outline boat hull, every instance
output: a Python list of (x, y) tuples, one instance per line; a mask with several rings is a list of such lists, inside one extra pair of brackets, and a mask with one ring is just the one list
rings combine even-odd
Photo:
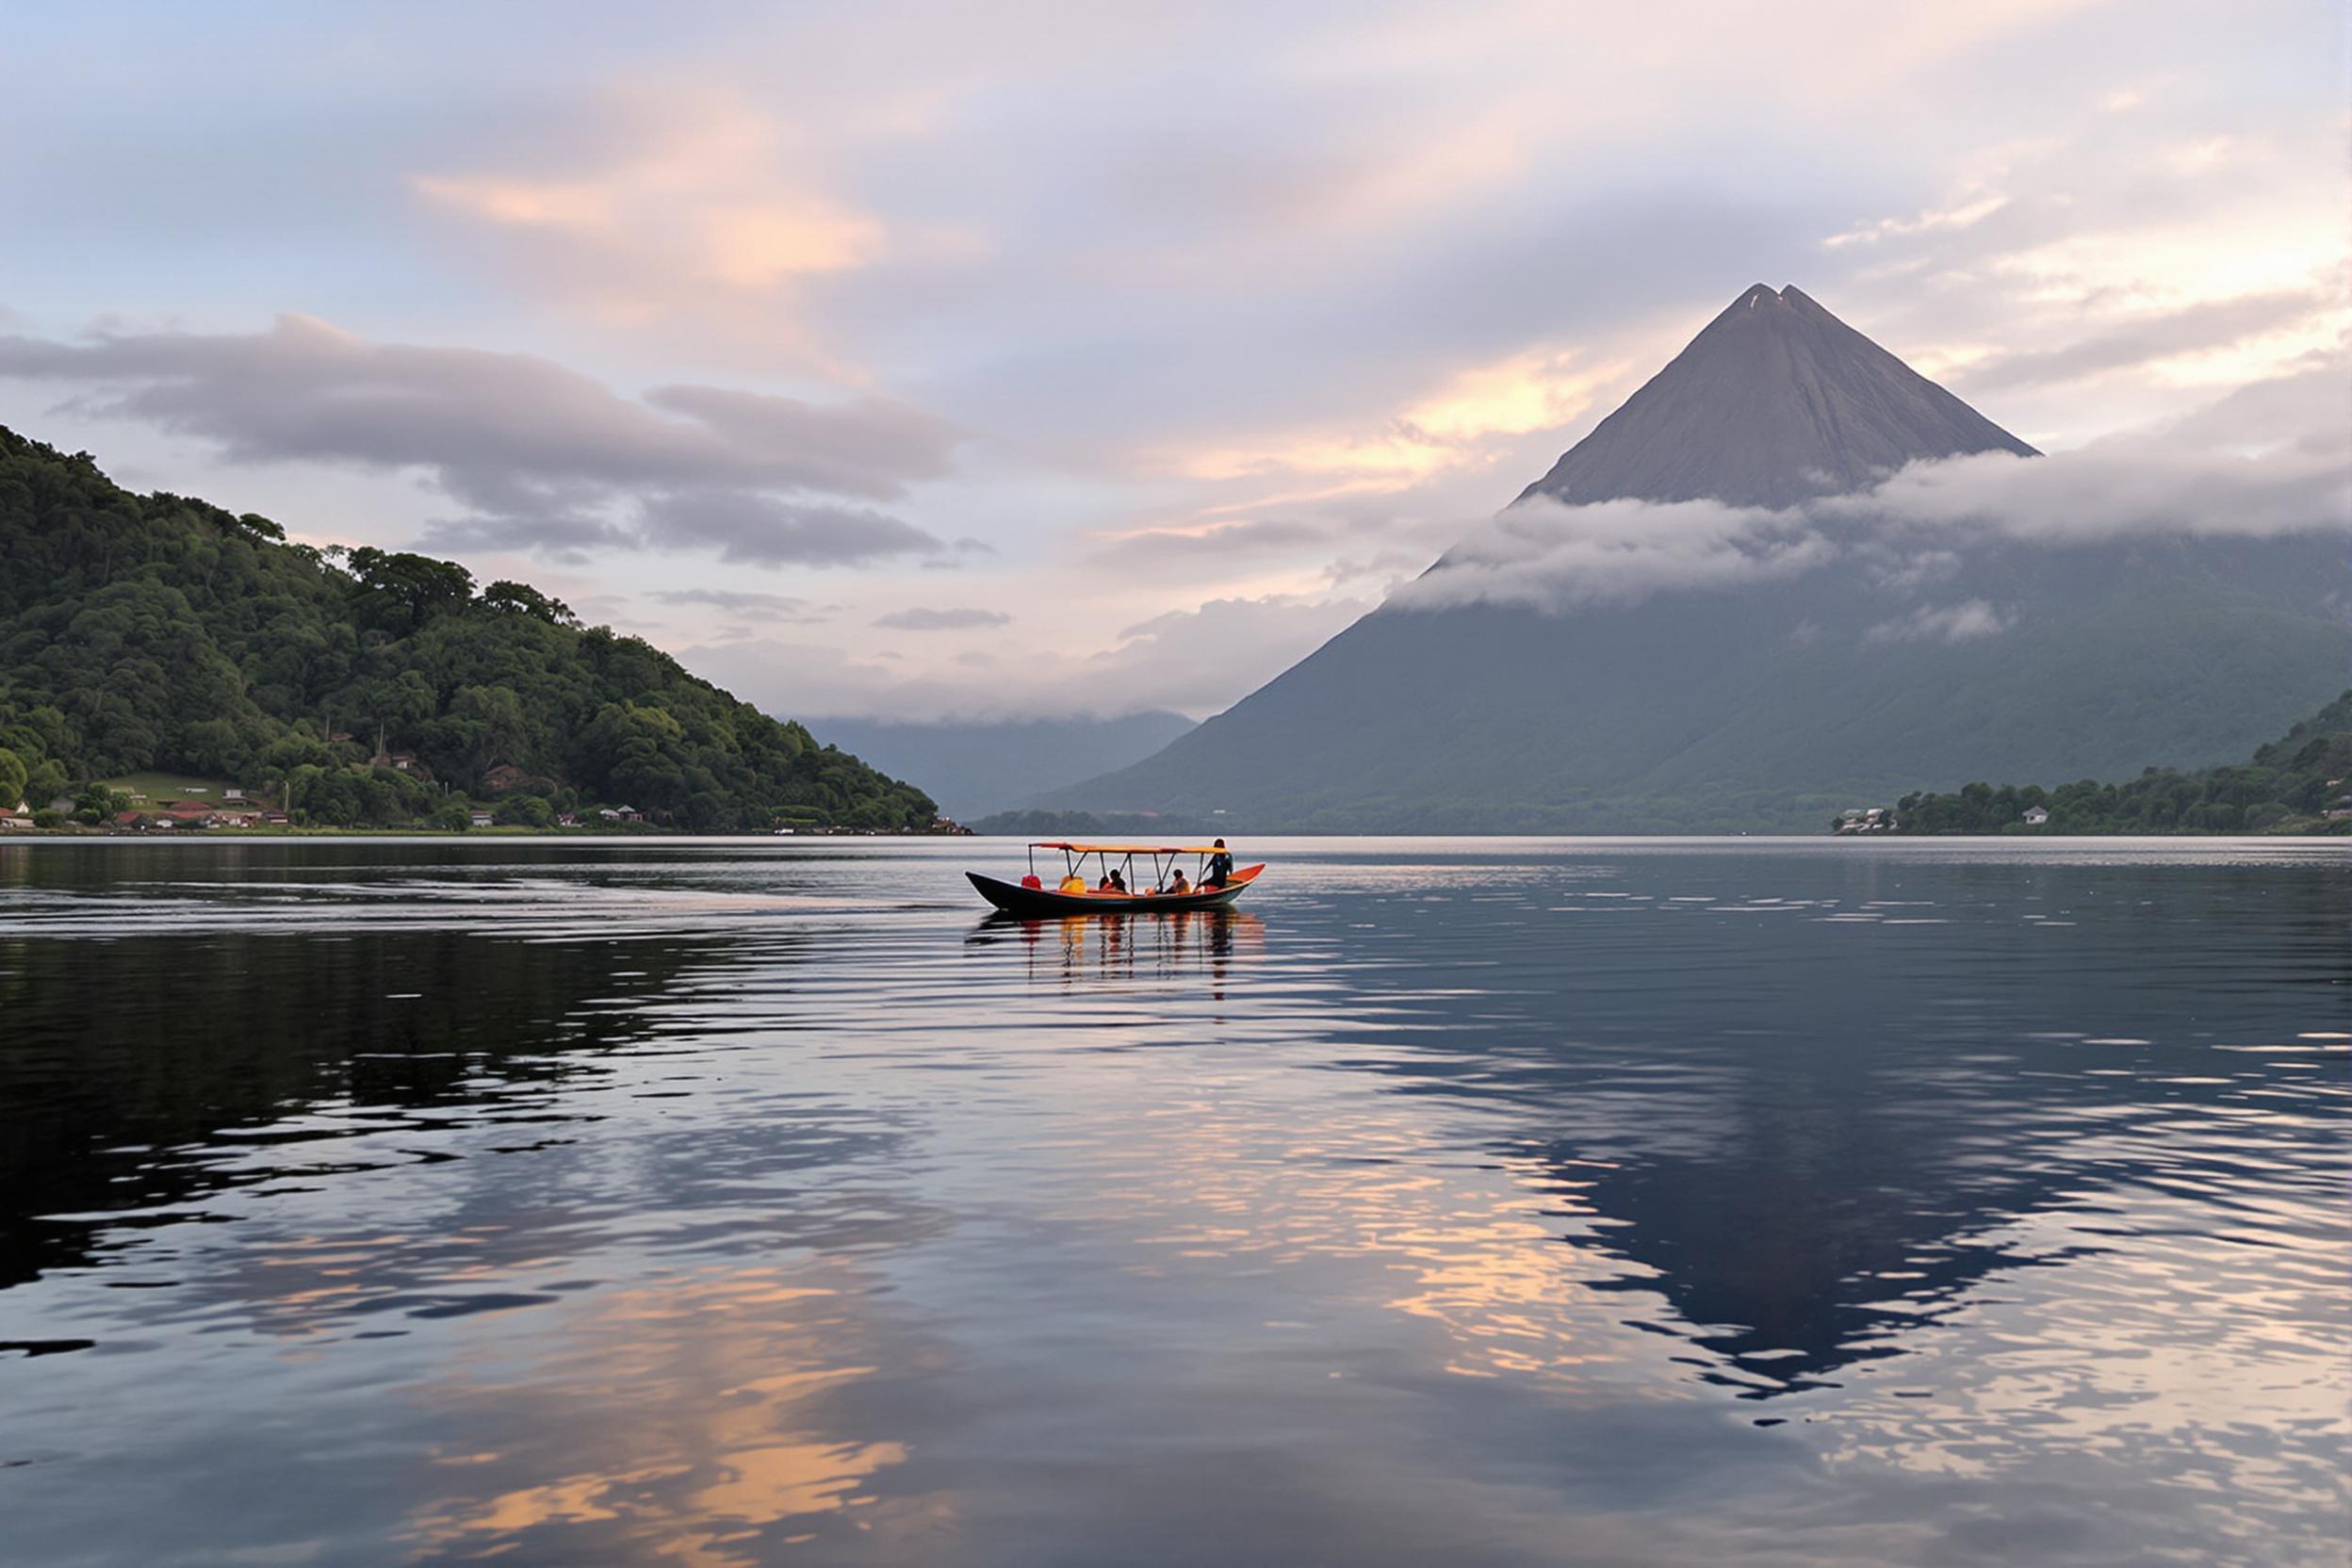
[(1239, 869), (1224, 886), (1180, 895), (1065, 894), (1053, 890), (1028, 888), (974, 873), (964, 874), (976, 890), (994, 906), (1009, 914), (1028, 918), (1152, 915), (1229, 906), (1261, 872), (1263, 864)]

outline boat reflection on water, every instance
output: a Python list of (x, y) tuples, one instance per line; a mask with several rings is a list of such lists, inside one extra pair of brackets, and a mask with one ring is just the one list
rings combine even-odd
[(1266, 923), (1256, 914), (1224, 907), (1166, 914), (1151, 921), (1103, 921), (1078, 916), (1051, 920), (1026, 919), (1000, 912), (980, 921), (965, 940), (968, 948), (1018, 944), (1028, 952), (1030, 978), (1066, 980), (1150, 980), (1207, 973), (1213, 999), (1223, 1001), (1222, 986), (1231, 965), (1260, 961), (1265, 954)]

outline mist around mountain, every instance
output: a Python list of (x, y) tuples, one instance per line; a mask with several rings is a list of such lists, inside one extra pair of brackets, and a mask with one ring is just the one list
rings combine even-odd
[(1008, 809), (1045, 792), (1139, 761), (1196, 727), (1188, 716), (1167, 710), (1148, 710), (1115, 717), (1015, 720), (993, 723), (925, 723), (867, 718), (835, 718), (810, 721), (815, 733), (895, 776), (919, 778), (945, 813), (962, 822)]
[(90, 781), (162, 769), (253, 786), (313, 825), (466, 826), (468, 798), (513, 825), (547, 826), (561, 809), (626, 804), (654, 822), (698, 830), (763, 830), (777, 823), (883, 830), (928, 827), (936, 811), (928, 796), (697, 678), (645, 641), (581, 624), (563, 603), (517, 581), (479, 585), (459, 564), (374, 548), (325, 551), (287, 541), (275, 521), (170, 494), (134, 495), (112, 483), (87, 454), (70, 455), (0, 428), (0, 782), (23, 789), (37, 805)]
[[(2105, 778), (2234, 761), (2331, 699), (2352, 673), (2352, 568), (2343, 537), (2313, 530), (2096, 527), (2097, 495), (2066, 499), (2053, 517), (2010, 518), (1998, 500), (1939, 518), (1952, 459), (1989, 496), (2047, 460), (1793, 289), (1749, 289), (1507, 511), (1306, 660), (1149, 760), (1037, 801), (1062, 811), (1212, 814), (1251, 831), (1592, 832), (1819, 831), (1831, 812), (1972, 777)], [(2314, 482), (2311, 507), (2341, 506), (2333, 491)]]

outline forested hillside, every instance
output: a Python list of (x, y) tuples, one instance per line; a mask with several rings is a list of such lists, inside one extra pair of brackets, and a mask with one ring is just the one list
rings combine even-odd
[[(2311, 719), (2297, 725), (2283, 738), (2259, 748), (2247, 763), (2186, 773), (2152, 768), (2121, 785), (2086, 780), (2052, 788), (1971, 783), (1953, 792), (1905, 795), (1895, 807), (1895, 832), (1916, 834), (1991, 834), (2032, 831), (2057, 834), (2127, 834), (2351, 831), (2352, 814), (2352, 691), (2347, 691)], [(2023, 813), (2037, 808), (2049, 812), (2047, 823), (2027, 825)]]
[(564, 605), (515, 581), (480, 586), (456, 564), (366, 547), (321, 550), (288, 542), (277, 523), (166, 493), (137, 497), (110, 482), (87, 454), (69, 456), (0, 427), (0, 786), (24, 770), (23, 791), (36, 805), (83, 783), (144, 769), (183, 770), (279, 792), (308, 821), (337, 825), (449, 821), (453, 804), (496, 802), (501, 820), (538, 824), (573, 806), (628, 803), (653, 819), (697, 830), (764, 829), (778, 822), (880, 828), (927, 826), (935, 812), (929, 798), (696, 678), (644, 640), (581, 625)]

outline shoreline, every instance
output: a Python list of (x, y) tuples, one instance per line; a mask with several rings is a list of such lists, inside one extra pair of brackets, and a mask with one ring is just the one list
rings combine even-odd
[[(796, 842), (840, 840), (910, 841), (963, 839), (1018, 843), (1034, 841), (1020, 834), (906, 830), (819, 830), (784, 834), (757, 831), (697, 833), (678, 828), (534, 827), (505, 825), (469, 829), (318, 827), (193, 828), (160, 831), (78, 826), (0, 830), (0, 843), (71, 841), (179, 842), (286, 841), (328, 839), (452, 841), (530, 839), (597, 841), (603, 842), (696, 841), (749, 841), (785, 840)], [(1776, 842), (1930, 843), (1934, 842), (2097, 843), (2130, 840), (2262, 842), (2295, 840), (2322, 842), (2352, 839), (2352, 822), (2245, 832), (2166, 832), (2057, 834), (2044, 832), (1828, 834), (1804, 831), (1525, 831), (1510, 832), (1267, 830), (1227, 830), (1255, 840), (1434, 839), (1503, 842), (1537, 840), (1645, 841), (1706, 841)]]

